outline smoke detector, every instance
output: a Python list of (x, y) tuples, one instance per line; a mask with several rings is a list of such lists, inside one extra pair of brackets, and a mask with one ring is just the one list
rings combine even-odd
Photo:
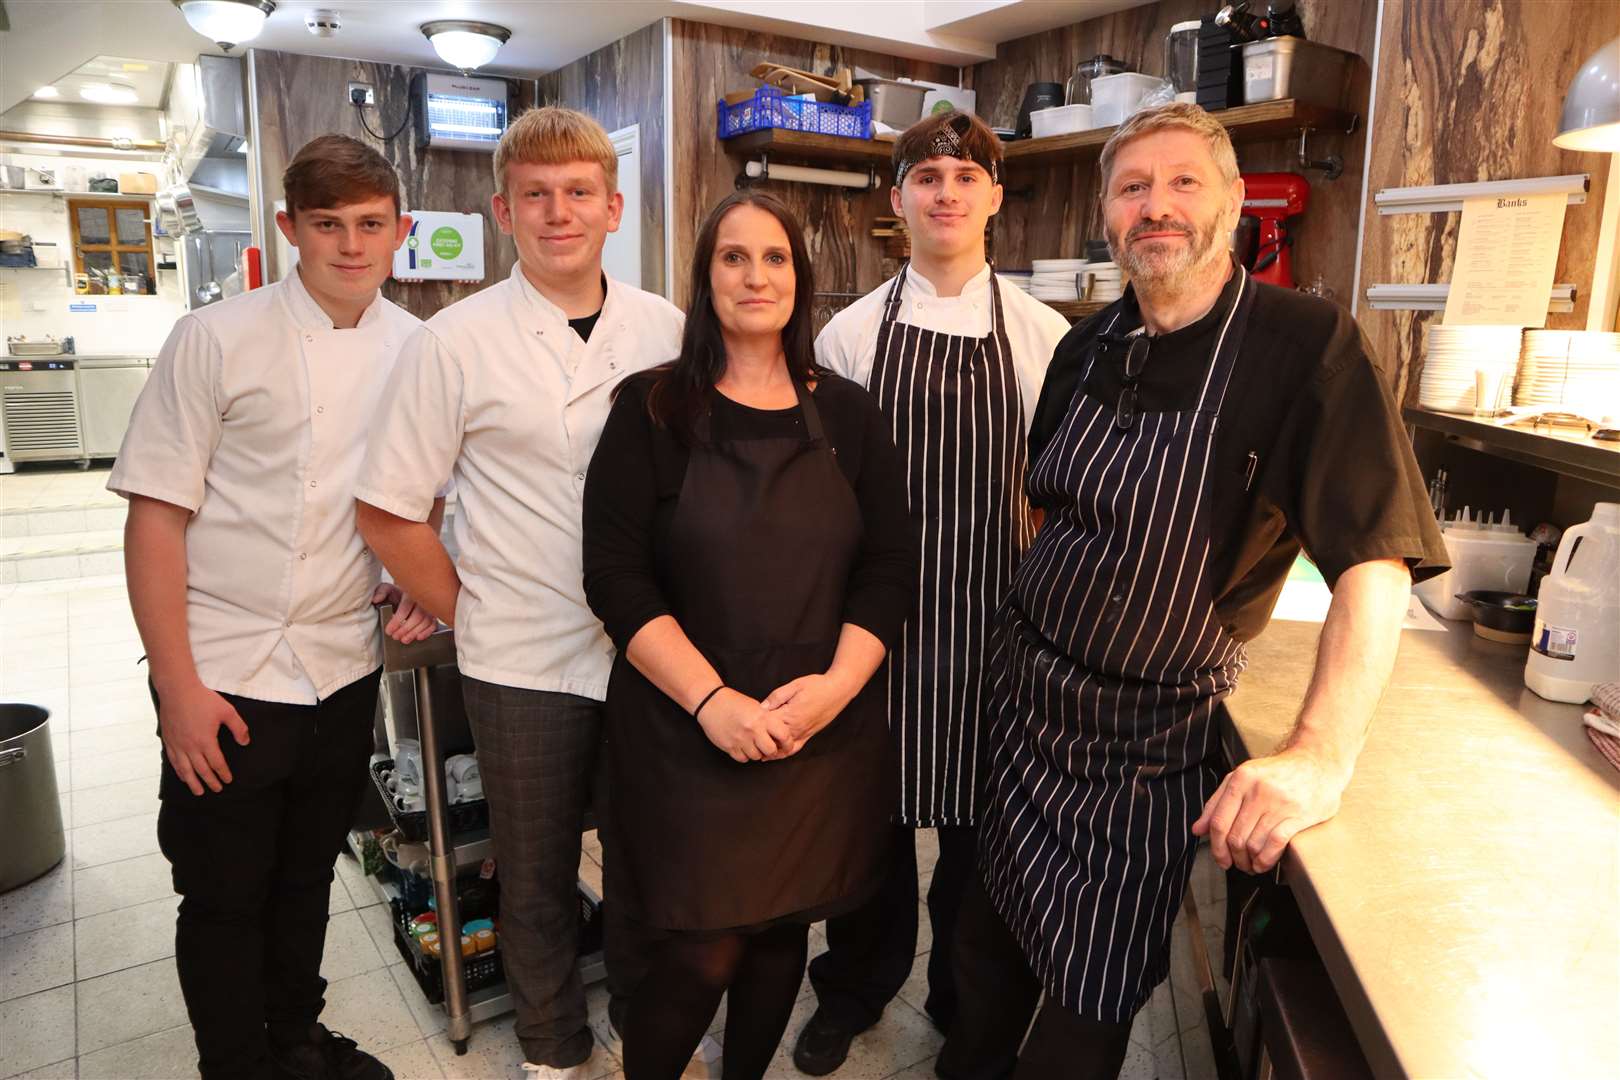
[(312, 11), (306, 15), (305, 20), (306, 27), (310, 33), (318, 37), (327, 38), (335, 36), (341, 30), (341, 21), (339, 13), (335, 11), (322, 9)]

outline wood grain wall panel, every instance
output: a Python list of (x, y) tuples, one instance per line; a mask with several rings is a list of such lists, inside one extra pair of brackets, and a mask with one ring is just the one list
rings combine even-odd
[[(683, 307), (689, 292), (690, 258), (701, 222), (713, 206), (733, 190), (741, 164), (726, 154), (716, 132), (716, 102), (731, 90), (757, 85), (748, 72), (763, 60), (815, 72), (829, 72), (841, 66), (858, 67), (882, 77), (904, 76), (955, 85), (957, 68), (777, 35), (675, 19), (669, 21), (674, 85), (673, 156), (681, 180), (674, 185), (674, 219), (671, 224), (674, 276), (672, 298)], [(817, 291), (858, 293), (872, 290), (884, 280), (880, 241), (869, 236), (873, 218), (891, 213), (887, 188), (855, 195), (817, 185), (771, 182), (764, 189), (782, 198), (803, 223), (815, 269)]]
[(657, 21), (537, 80), (539, 103), (565, 105), (590, 114), (611, 132), (635, 124), (640, 126), (640, 168), (642, 288), (652, 292), (665, 294), (665, 217), (664, 41), (668, 20)]
[(1449, 281), (1460, 214), (1378, 216), (1370, 202), (1378, 190), (1397, 187), (1534, 177), (1585, 172), (1592, 177), (1587, 203), (1568, 207), (1555, 280), (1578, 286), (1574, 313), (1548, 316), (1551, 328), (1583, 328), (1610, 156), (1561, 150), (1552, 144), (1566, 87), (1586, 57), (1620, 33), (1620, 4), (1609, 0), (1386, 0), (1375, 119), (1371, 133), (1366, 222), (1357, 315), (1379, 354), (1395, 369), (1403, 401), (1415, 402), (1425, 326), (1440, 313), (1372, 311), (1363, 298), (1369, 284)]
[[(403, 283), (390, 280), (383, 286), (384, 296), (422, 319), (506, 276), (515, 262), (515, 249), (496, 227), (490, 203), (494, 190), (491, 153), (417, 149), (414, 130), (408, 123), (398, 136), (386, 141), (368, 133), (346, 95), (349, 80), (369, 83), (376, 88), (378, 108), (367, 109), (365, 119), (373, 131), (386, 136), (398, 129), (410, 108), (409, 82), (416, 69), (395, 65), (253, 50), (254, 91), (259, 110), (258, 133), (268, 280), (282, 276), (275, 262), (273, 203), (282, 198), (281, 174), (298, 149), (316, 136), (331, 133), (347, 134), (376, 147), (400, 174), (406, 208), (483, 214), (486, 276), (481, 284), (441, 282)], [(533, 104), (533, 82), (511, 79), (513, 114)]]
[[(1001, 44), (996, 59), (971, 69), (980, 114), (995, 126), (1013, 127), (1028, 83), (1040, 81), (1065, 82), (1077, 64), (1103, 52), (1124, 60), (1136, 71), (1164, 75), (1163, 43), (1172, 25), (1210, 12), (1208, 0), (1163, 0), (1150, 4)], [(1079, 257), (1085, 238), (1103, 238), (1097, 166), (1093, 160), (1071, 165), (1017, 168), (1008, 176), (1009, 199), (995, 222), (993, 245), (1000, 266), (1026, 267), (1033, 258)], [(1313, 158), (1336, 154), (1344, 160), (1344, 175), (1337, 180), (1327, 181), (1321, 172), (1310, 172), (1311, 204), (1296, 226), (1295, 277), (1304, 284), (1320, 274), (1344, 304), (1349, 302), (1356, 255), (1356, 237), (1365, 136), (1359, 129), (1355, 134), (1313, 133), (1309, 146)], [(1377, 0), (1300, 0), (1299, 5), (1310, 39), (1358, 54), (1347, 107), (1365, 117), (1377, 24)], [(1297, 139), (1237, 145), (1239, 164), (1244, 171), (1297, 171)]]

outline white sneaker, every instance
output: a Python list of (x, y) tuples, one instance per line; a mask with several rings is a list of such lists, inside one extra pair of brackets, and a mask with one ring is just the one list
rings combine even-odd
[(722, 1046), (711, 1036), (705, 1035), (682, 1074), (682, 1080), (719, 1080), (722, 1074)]
[(524, 1061), (521, 1066), (516, 1080), (586, 1080), (589, 1076), (588, 1063), (562, 1068), (546, 1065), (540, 1065)]
[(722, 1047), (711, 1035), (705, 1035), (693, 1055), (691, 1061), (696, 1062), (701, 1062), (712, 1065), (718, 1062), (722, 1055)]

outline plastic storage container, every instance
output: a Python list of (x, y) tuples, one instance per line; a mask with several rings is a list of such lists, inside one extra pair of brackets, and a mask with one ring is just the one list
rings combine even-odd
[(0, 822), (4, 822), (5, 838), (0, 844), (0, 894), (33, 880), (57, 865), (65, 856), (65, 842), (49, 727), (49, 712), (41, 707), (23, 704), (0, 704)]
[(1142, 99), (1163, 84), (1162, 79), (1134, 72), (1126, 72), (1095, 78), (1091, 83), (1092, 120), (1098, 128), (1119, 125), (1136, 112)]
[(1033, 137), (1038, 138), (1084, 131), (1092, 127), (1093, 107), (1085, 104), (1075, 104), (1039, 110), (1030, 114)]
[(1473, 620), (1473, 608), (1455, 597), (1459, 594), (1477, 590), (1497, 591), (1522, 594), (1526, 591), (1538, 545), (1514, 527), (1505, 512), (1502, 524), (1473, 521), (1467, 507), (1454, 520), (1444, 525), (1442, 531), (1452, 566), (1448, 572), (1417, 585), (1414, 590), (1425, 605), (1439, 617), (1456, 620)]
[(875, 78), (855, 79), (855, 85), (864, 88), (867, 102), (871, 104), (871, 119), (902, 131), (921, 119), (924, 102), (930, 87), (903, 81)]
[(1242, 46), (1243, 100), (1249, 104), (1291, 98), (1302, 102), (1334, 108), (1342, 108), (1353, 54), (1298, 37), (1284, 36), (1246, 43)]
[(729, 106), (723, 99), (717, 103), (718, 138), (726, 139), (754, 131), (775, 128), (863, 139), (871, 139), (872, 101), (867, 101), (855, 106), (842, 106), (784, 95), (780, 89), (761, 86), (748, 101)]

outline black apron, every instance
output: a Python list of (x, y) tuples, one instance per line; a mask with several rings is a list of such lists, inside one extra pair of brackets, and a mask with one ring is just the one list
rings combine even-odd
[(867, 387), (891, 422), (895, 443), (906, 462), (908, 505), (920, 538), (918, 603), (893, 650), (887, 680), (889, 724), (900, 755), (901, 785), (897, 822), (917, 827), (972, 825), (977, 820), (985, 751), (980, 729), (986, 692), (984, 677), (995, 610), (1010, 588), (1016, 567), (1034, 532), (1023, 488), (1027, 455), (1022, 397), (1005, 324), (999, 281), (991, 274), (993, 326), (986, 338), (941, 334), (898, 321), (909, 265), (890, 284)]
[(1129, 1021), (1169, 971), (1169, 935), (1189, 877), (1198, 841), (1189, 831), (1215, 786), (1216, 709), (1243, 669), (1245, 651), (1217, 619), (1208, 562), (1212, 450), (1218, 418), (1256, 290), (1242, 268), (1245, 279), (1224, 318), (1197, 407), (1191, 412), (1141, 412), (1127, 431), (1116, 428), (1114, 410), (1077, 389), (1066, 418), (1030, 472), (1030, 497), (1050, 510), (998, 619), (990, 710), (991, 788), (981, 823), (981, 867), (989, 894), (1052, 998), (1085, 1017)]
[[(621, 654), (614, 664), (606, 700), (614, 846), (605, 890), (632, 919), (652, 927), (674, 930), (756, 929), (786, 919), (813, 921), (855, 906), (877, 887), (886, 856), (893, 767), (877, 678), (794, 756), (781, 761), (738, 763), (710, 742), (698, 722), (643, 677)], [(728, 686), (758, 699), (800, 676), (826, 672), (836, 652), (849, 577), (858, 555), (863, 529), (859, 505), (826, 439), (813, 396), (795, 384), (807, 437), (712, 442), (708, 414), (700, 418), (670, 530), (656, 554), (659, 578), (674, 617)]]

